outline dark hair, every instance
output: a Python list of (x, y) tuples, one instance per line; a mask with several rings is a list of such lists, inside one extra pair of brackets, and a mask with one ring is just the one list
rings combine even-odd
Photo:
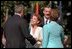
[(42, 22), (42, 19), (40, 15), (38, 14), (36, 14), (34, 13), (31, 18), (34, 16), (36, 16), (38, 20), (39, 21), (38, 26), (40, 26)]
[(45, 8), (52, 8), (50, 6), (45, 6), (43, 9), (44, 12)]

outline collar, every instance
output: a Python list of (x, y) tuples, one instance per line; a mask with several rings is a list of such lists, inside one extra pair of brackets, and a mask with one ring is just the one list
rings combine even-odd
[(17, 13), (15, 13), (15, 15), (19, 15), (21, 18), (21, 14)]
[[(44, 16), (44, 24), (46, 24), (46, 18)], [(50, 19), (48, 19), (47, 23), (50, 23)]]

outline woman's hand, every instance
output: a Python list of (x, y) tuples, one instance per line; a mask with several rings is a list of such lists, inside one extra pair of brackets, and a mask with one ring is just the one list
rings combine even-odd
[(3, 34), (2, 39), (2, 43), (5, 47), (6, 43), (6, 39)]

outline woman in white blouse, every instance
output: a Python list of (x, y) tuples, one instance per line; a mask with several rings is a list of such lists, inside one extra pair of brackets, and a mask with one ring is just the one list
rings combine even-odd
[(31, 18), (30, 25), (30, 33), (37, 41), (37, 45), (36, 43), (35, 48), (41, 48), (42, 42), (42, 27), (38, 26), (41, 24), (41, 17), (39, 15), (33, 14)]

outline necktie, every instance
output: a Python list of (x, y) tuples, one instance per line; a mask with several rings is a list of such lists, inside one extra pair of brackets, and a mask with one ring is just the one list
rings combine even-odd
[(46, 19), (46, 25), (48, 20), (49, 19)]

